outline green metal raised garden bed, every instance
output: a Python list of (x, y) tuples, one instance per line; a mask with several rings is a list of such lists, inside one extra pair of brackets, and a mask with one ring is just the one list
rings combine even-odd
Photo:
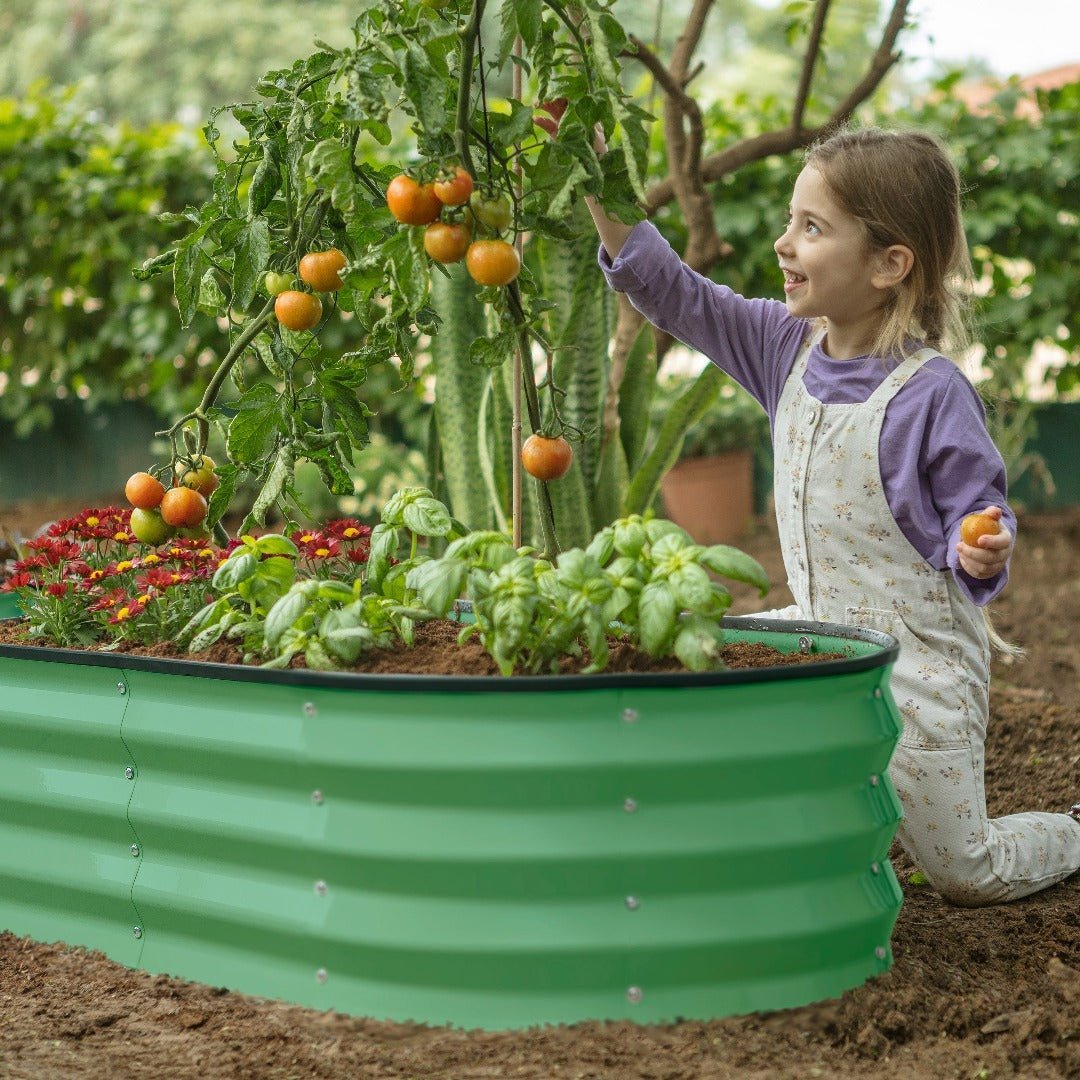
[(709, 674), (564, 676), (516, 678), (370, 676), (259, 669), (0, 645), (0, 927), (33, 938), (92, 947), (131, 967), (375, 1018), (490, 1028), (621, 1018), (652, 1022), (779, 1009), (837, 995), (887, 968), (901, 893), (886, 857), (901, 809), (885, 772), (901, 726), (887, 686), (897, 644), (887, 635), (845, 627), (728, 619), (729, 638), (848, 653), (843, 661)]

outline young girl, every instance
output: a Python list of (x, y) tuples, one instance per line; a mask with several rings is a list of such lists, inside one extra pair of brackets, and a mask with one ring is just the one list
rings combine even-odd
[[(869, 130), (841, 132), (811, 148), (793, 190), (787, 228), (774, 245), (784, 279), (785, 301), (746, 299), (690, 270), (650, 223), (624, 226), (588, 200), (602, 243), (600, 262), (609, 282), (654, 324), (708, 357), (752, 393), (771, 417), (775, 460), (774, 493), (781, 545), (795, 606), (769, 615), (852, 624), (890, 632), (902, 646), (890, 683), (905, 726), (889, 770), (906, 813), (896, 835), (942, 896), (971, 907), (1016, 899), (1056, 883), (1080, 868), (1080, 822), (1073, 813), (1027, 813), (987, 820), (983, 784), (991, 637), (980, 609), (1005, 587), (1016, 525), (1005, 499), (1004, 463), (988, 435), (979, 395), (958, 368), (938, 351), (945, 342), (962, 343), (961, 302), (953, 288), (970, 274), (956, 169), (940, 145), (927, 135)], [(998, 520), (1001, 530), (971, 546), (960, 541), (960, 521), (978, 510)]]

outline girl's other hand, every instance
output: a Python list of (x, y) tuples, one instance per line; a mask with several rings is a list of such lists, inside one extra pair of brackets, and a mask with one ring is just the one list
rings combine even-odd
[[(1014, 546), (1014, 537), (1006, 527), (1000, 525), (1000, 531), (995, 535), (985, 534), (978, 538), (976, 545), (970, 545), (961, 541), (957, 543), (956, 549), (958, 553), (960, 566), (970, 577), (981, 580), (993, 577), (1002, 572), (1005, 568)], [(1000, 523), (1003, 511), (1000, 507), (992, 506), (978, 512)]]

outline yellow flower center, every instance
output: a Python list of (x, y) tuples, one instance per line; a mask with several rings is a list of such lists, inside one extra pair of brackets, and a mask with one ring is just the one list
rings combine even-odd
[(95, 527), (100, 523), (100, 519), (96, 516), (91, 515), (86, 518), (86, 525), (90, 527)]
[(300, 542), (306, 543), (311, 542), (313, 538), (312, 534), (303, 534), (300, 538)]
[(132, 569), (133, 563), (127, 559), (117, 563), (116, 572), (121, 573)]
[(144, 557), (143, 563), (152, 565), (162, 561), (158, 555), (152, 553)]
[(118, 620), (123, 620), (129, 618), (131, 614), (131, 607), (125, 606), (118, 611), (116, 616)]
[(130, 540), (129, 534), (121, 530), (113, 534), (113, 539), (119, 542), (126, 542)]
[(343, 536), (347, 538), (351, 538), (359, 535), (359, 530), (353, 527), (349, 527), (344, 530)]
[(321, 557), (329, 556), (329, 548), (321, 547), (315, 550), (315, 554)]

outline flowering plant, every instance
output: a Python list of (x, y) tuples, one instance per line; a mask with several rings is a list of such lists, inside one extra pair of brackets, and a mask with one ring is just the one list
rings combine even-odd
[[(125, 642), (143, 645), (172, 640), (213, 595), (209, 581), (241, 540), (232, 540), (222, 548), (200, 537), (179, 537), (157, 547), (139, 542), (131, 532), (128, 508), (86, 509), (74, 517), (54, 522), (39, 536), (20, 544), (19, 556), (0, 585), (0, 592), (15, 592), (28, 619), (28, 635), (62, 647), (77, 647), (106, 642), (115, 646)], [(298, 569), (310, 576), (355, 578), (367, 557), (370, 529), (351, 519), (340, 519), (317, 529), (293, 533)]]

